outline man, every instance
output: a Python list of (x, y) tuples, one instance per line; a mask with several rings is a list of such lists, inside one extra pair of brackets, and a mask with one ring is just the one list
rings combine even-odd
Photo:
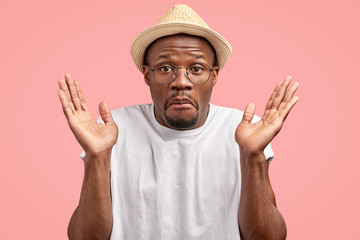
[(294, 96), (298, 83), (290, 84), (290, 76), (280, 82), (271, 95), (261, 119), (254, 116), (255, 104), (249, 103), (244, 112), (209, 104), (212, 90), (218, 78), (219, 70), (224, 66), (231, 52), (230, 44), (221, 36), (209, 28), (193, 10), (185, 5), (176, 5), (161, 17), (158, 24), (138, 34), (132, 43), (131, 50), (135, 64), (144, 75), (144, 80), (150, 89), (153, 103), (122, 108), (111, 112), (104, 102), (99, 104), (100, 122), (96, 122), (89, 111), (79, 84), (68, 74), (59, 81), (59, 97), (70, 127), (84, 151), (81, 156), (84, 161), (85, 171), (79, 204), (69, 223), (68, 234), (70, 239), (263, 239), (286, 239), (286, 224), (276, 206), (268, 174), (269, 159), (274, 157), (269, 144), (280, 130), (287, 116), (299, 98)]

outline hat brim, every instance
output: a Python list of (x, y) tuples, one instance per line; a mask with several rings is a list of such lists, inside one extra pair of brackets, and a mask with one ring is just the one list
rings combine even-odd
[(228, 41), (216, 32), (210, 29), (198, 25), (181, 22), (173, 22), (167, 23), (159, 24), (144, 30), (137, 35), (135, 37), (131, 44), (131, 55), (138, 69), (143, 73), (142, 67), (144, 59), (145, 52), (148, 46), (154, 41), (162, 37), (176, 34), (183, 33), (191, 35), (203, 37), (209, 41), (215, 49), (217, 58), (217, 62), (220, 69), (222, 69), (226, 63), (230, 56), (232, 51), (231, 46)]

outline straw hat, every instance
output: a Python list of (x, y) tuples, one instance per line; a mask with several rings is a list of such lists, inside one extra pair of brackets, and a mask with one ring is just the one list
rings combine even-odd
[(183, 4), (178, 4), (169, 9), (158, 21), (155, 25), (144, 30), (135, 36), (131, 44), (131, 55), (138, 69), (143, 72), (142, 66), (144, 62), (144, 57), (147, 47), (154, 41), (159, 38), (170, 35), (181, 33), (198, 36), (200, 36), (208, 40), (212, 45), (216, 51), (217, 61), (219, 68), (222, 69), (226, 63), (231, 54), (232, 48), (228, 41), (219, 34), (211, 29), (199, 15), (192, 9), (188, 6)]

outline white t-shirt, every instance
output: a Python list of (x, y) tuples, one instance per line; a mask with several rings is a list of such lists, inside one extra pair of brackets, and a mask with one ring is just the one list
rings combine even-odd
[[(112, 111), (113, 117), (119, 129), (119, 134), (117, 142), (113, 148), (111, 158), (111, 187), (113, 214), (113, 226), (111, 240), (176, 240), (180, 239), (189, 240), (197, 239), (212, 240), (227, 240), (240, 239), (238, 223), (238, 210), (240, 198), (241, 177), (239, 148), (235, 140), (235, 131), (242, 118), (243, 111), (217, 106), (210, 104), (210, 110), (205, 124), (199, 128), (192, 130), (181, 131), (168, 128), (161, 125), (155, 120), (153, 104), (126, 107)], [(274, 156), (270, 144), (263, 152), (268, 159)], [(258, 122), (259, 117), (253, 119)]]

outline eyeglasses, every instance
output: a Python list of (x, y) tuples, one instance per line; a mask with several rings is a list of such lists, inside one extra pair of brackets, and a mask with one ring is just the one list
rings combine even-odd
[[(150, 69), (153, 73), (155, 80), (161, 84), (168, 84), (174, 81), (176, 78), (178, 74), (178, 69), (185, 69), (185, 68), (177, 68), (174, 64), (168, 63), (159, 63), (152, 69)], [(213, 70), (207, 65), (203, 63), (193, 63), (186, 68), (186, 74), (187, 79), (193, 83), (194, 84), (199, 85), (203, 84), (209, 80), (211, 73)]]

